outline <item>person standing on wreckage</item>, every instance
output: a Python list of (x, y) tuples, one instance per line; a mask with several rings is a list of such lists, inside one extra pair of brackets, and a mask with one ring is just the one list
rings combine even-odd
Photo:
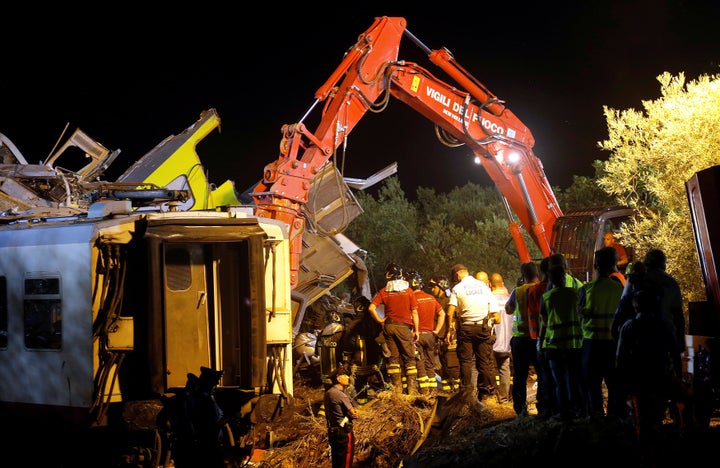
[[(449, 327), (447, 315), (438, 335), (439, 347), (439, 354), (441, 381), (441, 391), (445, 393), (454, 392), (458, 390), (460, 381), (459, 376), (459, 364), (456, 351), (456, 341), (454, 333), (449, 333)], [(432, 276), (429, 281), (431, 293), (440, 304), (442, 308), (446, 311), (449, 300), (450, 290), (449, 280), (444, 275)]]
[(437, 394), (438, 384), (435, 369), (439, 362), (437, 338), (445, 323), (445, 312), (438, 300), (432, 295), (423, 290), (424, 282), (421, 275), (413, 270), (408, 276), (410, 285), (414, 292), (418, 305), (418, 312), (420, 328), (420, 336), (416, 344), (419, 353), (418, 364), (420, 394)]
[[(375, 295), (368, 308), (373, 318), (383, 325), (383, 334), (391, 355), (388, 361), (387, 373), (395, 393), (403, 393), (402, 378), (403, 368), (407, 379), (408, 394), (417, 394), (417, 366), (415, 350), (415, 343), (420, 337), (418, 309), (416, 297), (408, 282), (403, 279), (403, 269), (397, 263), (390, 263), (386, 268), (387, 285)], [(382, 304), (384, 308), (384, 316), (380, 317), (377, 309)]]
[(505, 305), (509, 299), (509, 293), (504, 283), (502, 276), (498, 273), (492, 273), (490, 279), (491, 291), (495, 300), (493, 312), (497, 313), (500, 318), (499, 323), (495, 323), (493, 327), (493, 333), (495, 336), (495, 340), (493, 344), (493, 351), (497, 373), (497, 398), (499, 404), (506, 404), (510, 402), (511, 395), (510, 392), (513, 368), (512, 363), (512, 357), (510, 341), (512, 336), (513, 322), (512, 317), (504, 313), (505, 309)]
[(328, 439), (331, 449), (331, 462), (333, 468), (350, 468), (353, 464), (355, 449), (355, 438), (353, 430), (354, 420), (358, 418), (358, 412), (348, 395), (346, 391), (350, 383), (350, 377), (340, 368), (336, 368), (330, 375), (332, 386), (325, 391), (323, 402), (324, 406), (328, 431)]
[(477, 397), (481, 402), (494, 396), (496, 391), (495, 374), (495, 369), (491, 339), (492, 326), (496, 320), (492, 308), (494, 297), (489, 287), (469, 274), (468, 270), (463, 264), (457, 264), (452, 267), (453, 279), (458, 282), (452, 287), (447, 311), (451, 331), (456, 329), (457, 339), (457, 353), (460, 365), (461, 391), (474, 393), (475, 387), (473, 383), (473, 368), (477, 365), (478, 372)]

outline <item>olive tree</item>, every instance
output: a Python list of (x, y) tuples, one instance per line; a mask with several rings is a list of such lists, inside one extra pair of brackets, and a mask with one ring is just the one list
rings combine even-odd
[(425, 267), (434, 274), (442, 274), (449, 275), (449, 271), (454, 263), (464, 263), (472, 273), (482, 270), (489, 273), (499, 272), (506, 281), (506, 286), (511, 289), (519, 275), (520, 263), (508, 229), (508, 220), (500, 197), (495, 188), (468, 183), (463, 186), (455, 188), (448, 193), (436, 194), (434, 189), (418, 187), (417, 196), (424, 221), (420, 233), (422, 242), (428, 254), (426, 258), (429, 262)]
[[(617, 203), (615, 199), (600, 188), (594, 178), (583, 176), (573, 175), (573, 182), (567, 189), (563, 190), (558, 187), (553, 187), (559, 207), (564, 211), (571, 209), (579, 209), (597, 206), (610, 206)], [(601, 161), (596, 161), (593, 165), (597, 176), (602, 170)]]
[(346, 235), (368, 252), (367, 266), (370, 273), (371, 289), (376, 290), (384, 285), (384, 268), (390, 262), (399, 263), (403, 268), (417, 270), (427, 281), (432, 275), (447, 274), (454, 263), (465, 263), (472, 272), (481, 270), (501, 273), (510, 289), (518, 276), (520, 264), (508, 230), (508, 222), (499, 196), (494, 188), (480, 186), (470, 183), (446, 193), (437, 194), (434, 189), (418, 187), (416, 202), (409, 201), (402, 190), (398, 176), (393, 176), (384, 181), (376, 197), (364, 192), (357, 194), (358, 203), (363, 207), (363, 212), (345, 231)]
[(378, 191), (377, 198), (363, 191), (357, 194), (357, 201), (363, 209), (363, 213), (354, 220), (344, 233), (362, 248), (368, 252), (368, 257), (366, 261), (372, 289), (384, 286), (384, 269), (388, 263), (395, 262), (405, 266), (407, 258), (412, 258), (422, 247), (418, 240), (418, 220), (417, 209), (413, 203), (407, 199), (397, 176), (392, 176), (385, 180)]
[(628, 226), (622, 234), (626, 243), (631, 244), (640, 255), (652, 248), (661, 248), (668, 256), (668, 272), (678, 279), (687, 301), (704, 300), (703, 285), (692, 230), (692, 224), (684, 184), (695, 172), (720, 163), (720, 76), (703, 75), (696, 80), (686, 82), (683, 72), (676, 76), (665, 73), (657, 77), (660, 84), (661, 97), (655, 100), (642, 101), (643, 110), (628, 109), (623, 111), (604, 107), (608, 128), (608, 139), (598, 142), (599, 148), (612, 152), (609, 158), (602, 166), (602, 173), (598, 179), (599, 186), (623, 204), (636, 208), (641, 213), (635, 223)]

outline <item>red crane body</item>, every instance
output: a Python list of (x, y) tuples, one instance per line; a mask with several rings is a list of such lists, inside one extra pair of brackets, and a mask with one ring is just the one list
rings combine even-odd
[[(476, 155), (504, 198), (510, 220), (510, 230), (522, 262), (531, 261), (531, 256), (520, 230), (523, 225), (544, 256), (551, 254), (550, 237), (554, 223), (562, 214), (539, 159), (533, 154), (534, 139), (531, 132), (503, 103), (457, 63), (448, 49), (432, 50), (426, 47), (406, 29), (406, 19), (397, 17), (379, 17), (348, 51), (342, 62), (315, 94), (315, 105), (323, 102), (322, 119), (313, 133), (301, 122), (283, 126), (279, 158), (265, 167), (263, 180), (256, 186), (252, 195), (256, 204), (255, 214), (283, 221), (290, 226), (291, 248), (291, 281), (296, 284), (305, 222), (301, 207), (307, 202), (313, 179), (368, 111), (376, 112), (385, 105), (390, 96), (400, 100), (434, 123), (439, 129), (439, 135), (451, 146), (466, 145)], [(415, 63), (398, 60), (400, 41), (406, 35), (425, 52), (433, 63), (455, 80), (454, 84), (446, 83)]]

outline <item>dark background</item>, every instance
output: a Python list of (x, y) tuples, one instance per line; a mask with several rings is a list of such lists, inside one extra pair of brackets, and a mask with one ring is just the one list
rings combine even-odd
[[(197, 120), (204, 109), (216, 108), (222, 121), (221, 132), (212, 132), (197, 148), (212, 183), (232, 179), (241, 192), (261, 179), (263, 166), (277, 158), (282, 124), (298, 122), (312, 103), (316, 91), (340, 63), (345, 53), (378, 16), (404, 16), (408, 21), (407, 29), (431, 49), (448, 48), (458, 62), (496, 95), (530, 128), (536, 140), (535, 150), (552, 185), (566, 187), (574, 174), (593, 176), (592, 161), (610, 156), (596, 147), (608, 134), (602, 107), (642, 109), (642, 101), (660, 98), (659, 74), (684, 72), (688, 81), (702, 74), (717, 74), (720, 61), (720, 2), (707, 0), (669, 1), (632, 0), (579, 2), (449, 2), (370, 7), (345, 3), (325, 6), (262, 4), (243, 13), (241, 5), (199, 4), (147, 12), (140, 6), (107, 6), (103, 12), (52, 6), (5, 15), (4, 47), (0, 80), (0, 132), (12, 140), (31, 164), (46, 159), (67, 124), (69, 133), (78, 127), (111, 150), (123, 150), (104, 178), (111, 180), (169, 135), (178, 134)], [(412, 197), (417, 186), (432, 187), (441, 193), (468, 182), (489, 183), (484, 171), (473, 164), (469, 150), (462, 148), (448, 149), (436, 140), (432, 123), (395, 99), (386, 112), (366, 115), (350, 136), (344, 166), (347, 177), (365, 178), (396, 160), (403, 189)], [(412, 42), (404, 38), (398, 58), (416, 61), (440, 78), (442, 73), (425, 59)]]

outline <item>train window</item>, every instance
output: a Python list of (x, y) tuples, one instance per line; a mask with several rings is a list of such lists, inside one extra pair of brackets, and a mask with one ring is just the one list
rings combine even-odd
[(191, 258), (190, 253), (186, 248), (178, 247), (169, 247), (166, 252), (165, 257), (165, 263), (167, 271), (167, 284), (169, 289), (173, 291), (186, 291), (192, 284), (192, 279)]
[(7, 300), (7, 295), (6, 276), (0, 276), (0, 348), (7, 348), (8, 338), (8, 323)]
[(62, 311), (60, 295), (60, 281), (59, 277), (40, 276), (42, 277), (26, 277), (24, 284), (24, 312), (23, 316), (24, 326), (25, 346), (30, 349), (60, 349), (62, 341)]

